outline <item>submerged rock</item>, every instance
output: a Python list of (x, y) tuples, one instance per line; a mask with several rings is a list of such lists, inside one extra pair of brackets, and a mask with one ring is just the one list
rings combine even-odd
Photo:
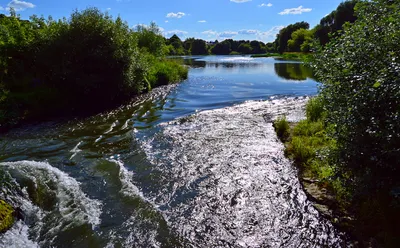
[(14, 211), (13, 207), (4, 201), (2, 200), (0, 200), (0, 233), (3, 232), (7, 231), (10, 227), (11, 228), (14, 223)]

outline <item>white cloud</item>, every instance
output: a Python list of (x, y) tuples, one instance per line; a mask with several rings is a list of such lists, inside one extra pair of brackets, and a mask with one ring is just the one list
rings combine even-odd
[(107, 8), (106, 11), (110, 11), (111, 9), (112, 8)]
[(286, 26), (274, 26), (269, 30), (265, 32), (260, 32), (257, 34), (258, 39), (263, 41), (265, 42), (269, 42), (275, 40), (276, 36), (279, 32), (279, 31), (285, 27)]
[(165, 23), (168, 23), (170, 21), (166, 20), (165, 19)]
[(176, 12), (178, 13), (171, 12), (167, 14), (166, 17), (169, 18), (179, 18), (177, 19), (184, 17), (186, 14), (182, 12)]
[(313, 10), (310, 8), (303, 8), (303, 6), (298, 6), (300, 7), (288, 9), (284, 9), (283, 11), (278, 14), (283, 15), (293, 14), (293, 15), (297, 14), (301, 14), (306, 12), (310, 12)]
[(6, 8), (0, 6), (0, 10), (5, 10), (9, 11), (12, 7), (15, 11), (22, 11), (29, 8), (33, 8), (36, 6), (32, 3), (23, 1), (15, 0), (11, 0), (13, 1), (9, 2)]
[(229, 31), (225, 31), (218, 34), (218, 36), (222, 38), (231, 38), (237, 35), (238, 33), (239, 32)]
[(201, 23), (206, 23), (208, 21), (204, 20), (201, 20), (197, 22)]
[(269, 4), (263, 3), (257, 6), (260, 7), (271, 7), (274, 5), (271, 3), (267, 3)]
[(208, 31), (204, 31), (201, 33), (209, 36), (214, 36), (218, 34), (218, 32), (211, 30), (206, 30)]
[(260, 32), (257, 30), (242, 30), (238, 31), (239, 34), (248, 35), (252, 35), (257, 34)]
[(179, 36), (180, 35), (185, 35), (189, 33), (187, 31), (179, 30), (171, 30), (169, 31), (165, 31), (163, 32), (165, 36), (167, 36), (175, 34)]
[(253, 0), (229, 0), (232, 2), (238, 3), (242, 3), (251, 1)]

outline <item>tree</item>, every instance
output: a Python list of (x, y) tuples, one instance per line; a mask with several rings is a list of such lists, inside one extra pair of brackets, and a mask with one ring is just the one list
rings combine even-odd
[(185, 50), (183, 44), (183, 43), (179, 37), (175, 34), (168, 39), (167, 39), (166, 43), (171, 46), (169, 54), (172, 55), (183, 55), (185, 54)]
[(242, 54), (250, 54), (252, 52), (252, 48), (250, 44), (248, 43), (243, 43), (241, 44), (240, 44), (237, 50), (237, 52), (241, 53)]
[(282, 53), (288, 51), (288, 42), (293, 32), (299, 29), (309, 29), (309, 24), (306, 22), (297, 22), (297, 23), (289, 25), (286, 27), (280, 30), (279, 34), (278, 34), (276, 39), (275, 42), (277, 46), (279, 53)]
[(290, 52), (309, 52), (310, 50), (310, 46), (312, 42), (314, 34), (313, 30), (299, 29), (292, 33), (291, 38), (288, 42), (288, 48)]
[(204, 55), (208, 54), (207, 45), (205, 41), (200, 39), (195, 39), (191, 44), (190, 50), (190, 54), (195, 55)]
[(361, 0), (349, 0), (344, 2), (343, 2), (338, 6), (336, 10), (333, 11), (325, 17), (321, 19), (320, 24), (315, 27), (315, 36), (319, 39), (321, 44), (324, 45), (329, 42), (330, 38), (329, 36), (333, 34), (342, 29), (343, 25), (347, 22), (353, 23), (357, 18), (354, 12), (354, 6)]
[(211, 52), (214, 54), (219, 55), (228, 55), (231, 51), (231, 46), (230, 42), (225, 40), (225, 41), (218, 43), (211, 48)]
[(356, 193), (362, 195), (380, 192), (388, 197), (400, 184), (400, 124), (399, 120), (400, 112), (400, 27), (400, 0), (374, 0), (359, 3), (356, 7), (356, 14), (358, 18), (354, 24), (345, 24), (341, 36), (336, 37), (322, 50), (316, 55), (313, 67), (317, 77), (322, 82), (321, 95), (323, 97), (328, 114), (328, 121), (333, 124), (334, 130), (332, 134), (337, 141), (338, 151), (338, 162), (340, 175), (346, 175), (351, 186), (355, 188)]

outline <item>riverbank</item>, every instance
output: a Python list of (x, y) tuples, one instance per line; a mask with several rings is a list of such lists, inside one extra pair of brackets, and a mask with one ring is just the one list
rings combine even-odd
[[(308, 197), (313, 203), (314, 207), (324, 216), (330, 220), (335, 226), (349, 234), (355, 241), (357, 236), (357, 231), (353, 230), (354, 224), (354, 217), (349, 214), (349, 202), (346, 201), (346, 190), (342, 185), (340, 179), (335, 179), (334, 174), (335, 167), (329, 161), (329, 154), (335, 150), (336, 142), (331, 138), (327, 134), (329, 127), (327, 127), (324, 120), (326, 115), (323, 110), (322, 104), (318, 98), (311, 98), (305, 106), (306, 119), (300, 121), (296, 123), (288, 122), (286, 117), (279, 117), (274, 122), (274, 127), (278, 137), (285, 146), (285, 155), (292, 160), (294, 164), (299, 170), (299, 179)], [(355, 244), (357, 246), (358, 240)]]
[(286, 52), (282, 54), (278, 53), (273, 53), (259, 54), (251, 55), (252, 58), (259, 58), (272, 57), (279, 60), (290, 60), (305, 61), (312, 57), (312, 53), (291, 52), (290, 52)]
[[(356, 247), (395, 247), (397, 237), (393, 234), (394, 232), (392, 222), (388, 222), (391, 216), (396, 217), (395, 206), (390, 206), (384, 194), (375, 193), (361, 198), (355, 198), (352, 194), (352, 190), (345, 182), (345, 176), (337, 174), (337, 170), (334, 158), (337, 148), (336, 141), (329, 136), (332, 127), (325, 120), (326, 117), (321, 100), (317, 97), (311, 99), (306, 105), (305, 109), (306, 115), (306, 119), (298, 122), (289, 122), (284, 116), (277, 118), (274, 122), (274, 127), (277, 135), (284, 145), (286, 157), (292, 160), (294, 164), (299, 170), (298, 176), (300, 181), (307, 196), (314, 206), (322, 215), (328, 219), (340, 230), (348, 234)], [(389, 246), (383, 246), (383, 242)]]
[(6, 40), (0, 44), (0, 129), (4, 131), (20, 123), (35, 122), (62, 116), (86, 116), (119, 106), (133, 97), (149, 91), (153, 88), (162, 85), (179, 82), (187, 78), (188, 74), (188, 69), (175, 61), (167, 60), (165, 56), (166, 43), (160, 30), (153, 22), (148, 26), (142, 26), (131, 29), (120, 17), (112, 18), (108, 13), (104, 13), (95, 8), (89, 8), (81, 11), (74, 11), (69, 18), (58, 20), (33, 17), (29, 20), (22, 20), (12, 11), (9, 16), (0, 15), (0, 24), (8, 35)]

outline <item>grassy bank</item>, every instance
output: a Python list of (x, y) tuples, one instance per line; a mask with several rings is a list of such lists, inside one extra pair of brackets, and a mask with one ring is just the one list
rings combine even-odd
[(303, 61), (307, 61), (312, 55), (311, 53), (293, 52), (286, 52), (282, 54), (276, 53), (257, 54), (250, 56), (253, 58), (272, 57), (277, 59), (286, 60), (292, 60)]
[(326, 113), (323, 110), (321, 101), (317, 98), (313, 98), (308, 103), (306, 107), (306, 114), (307, 118), (297, 123), (288, 123), (284, 117), (279, 118), (273, 123), (278, 136), (285, 145), (285, 152), (286, 156), (293, 160), (295, 165), (299, 167), (303, 178), (309, 178), (318, 183), (319, 186), (324, 188), (335, 194), (338, 206), (344, 207), (346, 203), (344, 199), (346, 195), (346, 191), (341, 185), (340, 181), (334, 178), (335, 165), (329, 159), (336, 150), (336, 142), (328, 135), (330, 127), (325, 120)]
[(292, 160), (295, 166), (299, 168), (299, 178), (309, 199), (314, 202), (314, 206), (335, 225), (341, 230), (349, 234), (356, 244), (362, 247), (395, 247), (399, 240), (398, 231), (395, 224), (398, 217), (398, 206), (392, 204), (392, 200), (383, 192), (371, 192), (367, 195), (359, 196), (348, 182), (351, 175), (340, 174), (337, 157), (339, 151), (336, 140), (331, 135), (335, 128), (326, 119), (327, 114), (321, 99), (317, 97), (310, 100), (306, 106), (306, 119), (296, 123), (289, 123), (284, 116), (279, 118), (273, 124), (278, 136), (285, 146), (285, 155)]
[(10, 16), (0, 15), (0, 24), (2, 28), (0, 39), (0, 128), (5, 129), (23, 121), (38, 121), (56, 116), (70, 116), (90, 114), (114, 107), (130, 99), (134, 96), (148, 91), (157, 86), (178, 82), (186, 78), (188, 71), (182, 64), (165, 59), (166, 49), (165, 40), (157, 26), (153, 22), (148, 26), (138, 26), (133, 29), (119, 17), (115, 18), (94, 8), (90, 8), (85, 10), (73, 12), (70, 17), (59, 20), (40, 18), (33, 16), (28, 20), (22, 20), (12, 10)]

